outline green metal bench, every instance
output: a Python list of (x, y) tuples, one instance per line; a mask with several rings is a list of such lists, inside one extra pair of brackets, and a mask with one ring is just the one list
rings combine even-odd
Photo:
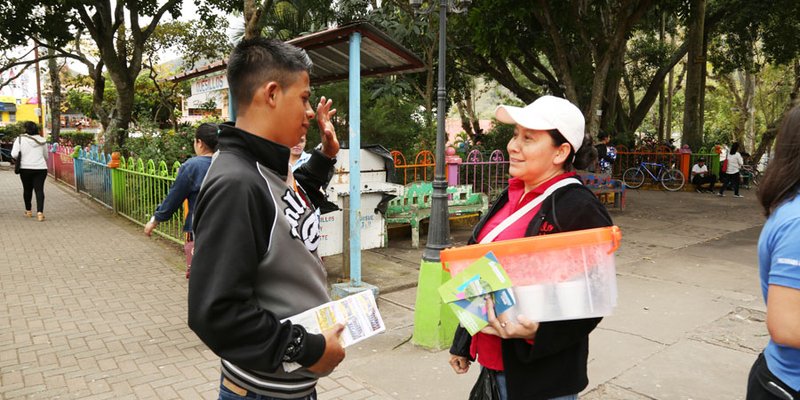
[[(412, 248), (419, 248), (419, 226), (421, 221), (430, 218), (433, 189), (431, 182), (418, 182), (406, 185), (403, 194), (389, 201), (387, 208), (386, 224), (407, 224), (411, 226), (412, 234)], [(472, 185), (460, 185), (447, 187), (448, 201), (448, 216), (462, 216), (472, 214), (485, 214), (488, 210), (488, 196), (482, 193), (472, 192)], [(388, 239), (388, 234), (383, 236)]]

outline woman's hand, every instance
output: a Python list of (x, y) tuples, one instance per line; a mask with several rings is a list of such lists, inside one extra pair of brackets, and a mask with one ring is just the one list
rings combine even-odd
[(336, 113), (337, 109), (331, 109), (332, 104), (332, 100), (328, 99), (322, 96), (317, 106), (316, 113), (316, 117), (321, 136), (322, 152), (330, 158), (334, 158), (338, 153), (340, 147), (331, 118)]
[(489, 325), (481, 330), (482, 333), (498, 336), (504, 339), (510, 339), (514, 338), (525, 339), (534, 339), (540, 323), (531, 321), (523, 315), (518, 315), (516, 321), (511, 320), (506, 316), (503, 315), (499, 316), (495, 315), (494, 304), (491, 296), (487, 296), (486, 306), (488, 313), (488, 318)]
[(457, 374), (463, 374), (469, 371), (471, 361), (466, 357), (454, 355), (451, 354), (449, 363), (453, 369)]

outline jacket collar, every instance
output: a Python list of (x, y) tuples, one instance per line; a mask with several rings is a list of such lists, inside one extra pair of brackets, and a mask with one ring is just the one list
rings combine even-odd
[(283, 178), (287, 176), (289, 163), (290, 149), (284, 146), (235, 127), (231, 121), (220, 125), (219, 144), (219, 149), (225, 151), (231, 151), (256, 161), (261, 164), (274, 171)]
[(36, 142), (37, 144), (42, 145), (46, 144), (46, 139), (40, 136), (34, 136), (26, 134), (23, 134), (22, 137), (30, 139)]

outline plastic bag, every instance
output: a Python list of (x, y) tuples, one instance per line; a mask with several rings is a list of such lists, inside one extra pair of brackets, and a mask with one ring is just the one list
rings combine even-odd
[(479, 377), (472, 390), (469, 396), (469, 400), (500, 400), (500, 392), (495, 373), (496, 372), (487, 368), (482, 368)]

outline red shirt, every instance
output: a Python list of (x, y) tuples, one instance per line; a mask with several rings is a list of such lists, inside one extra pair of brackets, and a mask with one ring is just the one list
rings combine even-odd
[[(492, 216), (488, 220), (482, 228), (478, 235), (478, 243), (497, 226), (519, 209), (535, 199), (546, 191), (550, 186), (563, 179), (574, 176), (577, 172), (567, 172), (554, 177), (538, 186), (526, 194), (523, 180), (515, 178), (509, 179), (508, 196), (508, 202)], [(504, 370), (501, 346), (501, 337), (485, 334), (479, 332), (474, 335), (471, 342), (470, 353), (473, 358), (479, 355), (478, 362), (484, 367), (498, 371)], [(526, 236), (526, 231), (531, 221), (542, 206), (537, 205), (498, 235), (493, 241), (498, 241), (522, 238)], [(540, 230), (540, 235), (547, 228), (543, 226)]]

